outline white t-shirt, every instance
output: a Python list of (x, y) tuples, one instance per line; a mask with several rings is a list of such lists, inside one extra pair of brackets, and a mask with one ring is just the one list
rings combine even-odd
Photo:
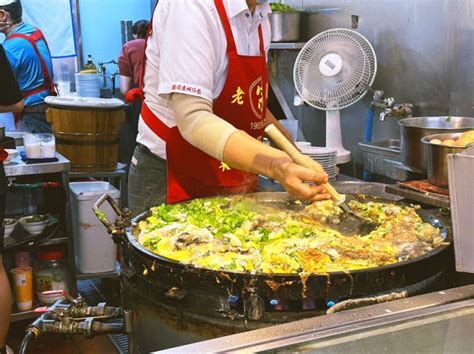
[[(145, 102), (152, 112), (171, 128), (176, 125), (169, 103), (169, 94), (175, 92), (200, 96), (212, 102), (219, 96), (224, 86), (227, 76), (228, 59), (226, 54), (227, 44), (225, 32), (213, 0), (160, 0), (154, 14), (152, 34), (149, 39), (146, 51), (147, 58), (144, 81)], [(257, 5), (252, 17), (245, 0), (222, 0), (229, 18), (238, 54), (255, 56), (260, 54), (258, 26), (262, 25), (266, 53), (268, 53), (271, 37), (268, 15), (271, 11), (269, 4)], [(143, 144), (152, 152), (162, 158), (166, 159), (165, 142), (155, 135), (141, 119), (139, 121), (137, 142)]]

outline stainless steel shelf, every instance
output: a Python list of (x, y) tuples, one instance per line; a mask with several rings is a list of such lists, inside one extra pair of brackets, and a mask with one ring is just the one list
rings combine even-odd
[(98, 178), (102, 178), (119, 177), (122, 175), (126, 175), (128, 174), (126, 169), (128, 165), (121, 163), (117, 163), (117, 167), (114, 171), (92, 172), (83, 171), (83, 172), (72, 171), (69, 173), (69, 177), (72, 178), (83, 178), (87, 177)]
[[(27, 164), (21, 160), (20, 155), (13, 159), (8, 163), (4, 164), (5, 172), (7, 177), (14, 177), (28, 175), (46, 174), (55, 173), (65, 172), (70, 171), (70, 161), (60, 154), (56, 152), (56, 157), (59, 158), (57, 162), (44, 163), (32, 164)], [(19, 151), (23, 149), (21, 146), (19, 149)]]
[(37, 302), (34, 302), (32, 310), (23, 311), (19, 311), (15, 306), (11, 315), (11, 322), (13, 322), (27, 320), (36, 318), (40, 316), (40, 314), (34, 312), (34, 309), (39, 307), (46, 306), (48, 305)]
[(50, 246), (57, 245), (67, 244), (68, 242), (68, 238), (66, 237), (62, 237), (60, 238), (54, 238), (45, 242), (37, 244), (38, 247)]
[(117, 261), (116, 264), (115, 269), (114, 271), (98, 273), (81, 273), (77, 268), (76, 273), (76, 278), (79, 280), (95, 279), (104, 278), (113, 278), (118, 277), (118, 276), (120, 272), (120, 265)]
[(21, 321), (25, 320), (32, 319), (39, 317), (39, 314), (35, 313), (32, 309), (28, 311), (12, 313), (11, 318), (11, 322)]
[(305, 44), (305, 42), (287, 42), (289, 43), (283, 42), (272, 42), (270, 45), (270, 50), (297, 50), (302, 49)]

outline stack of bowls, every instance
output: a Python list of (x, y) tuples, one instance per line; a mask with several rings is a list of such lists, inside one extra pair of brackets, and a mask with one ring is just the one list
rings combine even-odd
[(100, 89), (101, 83), (98, 74), (87, 74), (75, 73), (76, 84), (76, 88), (77, 94), (81, 97), (100, 97)]
[(304, 146), (300, 148), (302, 153), (312, 158), (312, 159), (320, 164), (328, 175), (331, 182), (335, 181), (337, 174), (337, 165), (336, 161), (337, 157), (337, 151), (334, 149), (322, 147)]

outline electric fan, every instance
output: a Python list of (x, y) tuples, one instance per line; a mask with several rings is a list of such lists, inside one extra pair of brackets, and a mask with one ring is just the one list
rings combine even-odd
[(365, 37), (352, 30), (341, 28), (336, 28), (325, 31), (315, 36), (306, 43), (299, 53), (296, 60), (293, 73), (296, 90), (303, 101), (315, 108), (326, 111), (326, 147), (337, 150), (337, 164), (350, 162), (350, 152), (343, 147), (340, 116), (340, 109), (347, 107), (361, 99), (366, 93), (374, 81), (377, 69), (376, 57), (373, 47)]

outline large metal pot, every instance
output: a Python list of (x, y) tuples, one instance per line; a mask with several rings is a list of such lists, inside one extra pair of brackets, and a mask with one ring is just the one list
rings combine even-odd
[(403, 164), (416, 170), (420, 170), (426, 173), (428, 165), (427, 162), (428, 155), (427, 146), (421, 142), (421, 139), (426, 136), (435, 134), (463, 132), (474, 128), (474, 118), (462, 117), (440, 116), (442, 117), (421, 117), (407, 118), (399, 120), (401, 140), (401, 160)]
[(444, 187), (448, 186), (448, 168), (447, 155), (460, 153), (464, 151), (466, 147), (449, 146), (440, 144), (434, 144), (430, 142), (434, 139), (438, 139), (442, 141), (448, 139), (456, 140), (463, 133), (449, 133), (445, 134), (435, 134), (424, 137), (421, 141), (426, 147), (428, 151), (427, 160), (428, 158), (427, 170), (429, 182), (438, 186)]
[(271, 42), (288, 42), (299, 41), (301, 34), (301, 23), (302, 11), (286, 11), (284, 12), (274, 12), (269, 15), (269, 17), (271, 28)]

